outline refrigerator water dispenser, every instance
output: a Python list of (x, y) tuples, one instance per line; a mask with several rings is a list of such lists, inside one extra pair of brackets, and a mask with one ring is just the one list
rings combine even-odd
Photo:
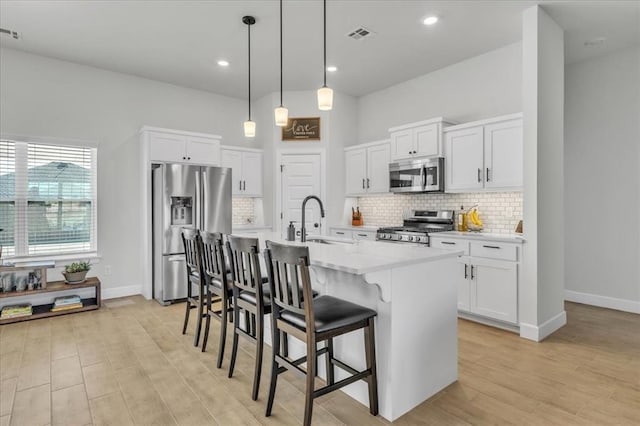
[(183, 226), (188, 225), (193, 225), (193, 208), (192, 197), (177, 197), (171, 196), (171, 225)]

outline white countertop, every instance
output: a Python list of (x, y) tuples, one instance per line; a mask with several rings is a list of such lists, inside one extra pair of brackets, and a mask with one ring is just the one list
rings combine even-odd
[[(464, 253), (460, 251), (453, 251), (424, 247), (406, 246), (384, 242), (366, 241), (360, 241), (353, 243), (349, 240), (323, 236), (322, 239), (335, 242), (335, 244), (328, 244), (309, 242), (303, 243), (309, 247), (311, 265), (358, 275), (428, 262), (432, 262), (451, 257), (458, 257)], [(286, 241), (278, 233), (268, 232), (258, 232), (247, 236), (259, 238), (262, 250), (267, 240), (285, 244), (302, 245), (299, 241), (295, 242)]]
[(463, 239), (474, 239), (486, 241), (517, 243), (522, 243), (526, 241), (521, 234), (511, 233), (499, 234), (501, 233), (472, 232), (447, 231), (443, 232), (439, 232), (431, 235), (431, 237), (441, 237)]
[(233, 230), (257, 230), (272, 229), (271, 225), (267, 225), (247, 224), (233, 224), (232, 227)]

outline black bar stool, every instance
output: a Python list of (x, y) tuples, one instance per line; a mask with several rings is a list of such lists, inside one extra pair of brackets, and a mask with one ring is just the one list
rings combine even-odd
[[(270, 296), (264, 292), (264, 285), (260, 269), (258, 239), (229, 236), (227, 243), (228, 257), (231, 268), (234, 316), (233, 321), (234, 327), (232, 351), (228, 377), (232, 377), (237, 355), (238, 343), (238, 337), (242, 336), (256, 343), (256, 351), (254, 377), (252, 393), (252, 399), (257, 401), (262, 366), (264, 335), (264, 315), (269, 314), (271, 310)], [(240, 325), (240, 309), (245, 312), (245, 326), (243, 330)]]
[[(198, 346), (200, 337), (202, 320), (205, 316), (204, 309), (205, 298), (204, 300), (205, 289), (204, 280), (201, 279), (202, 275), (202, 270), (201, 257), (199, 251), (199, 234), (197, 229), (185, 228), (182, 231), (182, 238), (184, 247), (185, 255), (187, 277), (187, 294), (186, 309), (183, 327), (182, 334), (186, 334), (191, 309), (198, 308), (198, 313), (194, 342), (194, 346)], [(193, 295), (193, 286), (197, 286), (198, 290), (198, 295)]]
[[(299, 373), (306, 377), (304, 426), (311, 425), (313, 399), (362, 379), (368, 383), (370, 413), (374, 416), (378, 414), (378, 402), (374, 326), (375, 311), (347, 301), (329, 296), (311, 297), (312, 293), (309, 272), (309, 254), (308, 247), (282, 245), (267, 240), (267, 249), (264, 254), (269, 277), (272, 306), (273, 351), (271, 381), (266, 412), (266, 416), (270, 416), (273, 405), (278, 375), (288, 370)], [(333, 337), (364, 328), (366, 370), (358, 371), (333, 357)], [(295, 361), (280, 353), (279, 340), (280, 332), (284, 332), (297, 338), (306, 343), (307, 355)], [(327, 375), (327, 386), (314, 390), (314, 379), (317, 373), (317, 357), (322, 354), (326, 354)], [(338, 366), (352, 375), (336, 383), (334, 379), (334, 366)], [(317, 342), (327, 341), (327, 346), (317, 350)], [(306, 371), (298, 366), (306, 362), (307, 366)]]
[[(224, 354), (228, 318), (228, 313), (230, 309), (230, 300), (232, 296), (232, 285), (228, 277), (227, 269), (224, 252), (223, 234), (219, 233), (212, 233), (201, 231), (198, 246), (201, 259), (202, 270), (206, 291), (206, 323), (202, 349), (203, 353), (206, 349), (209, 333), (211, 319), (212, 315), (220, 320), (221, 326), (218, 351), (217, 368), (221, 368)], [(218, 310), (212, 309), (213, 297), (220, 300), (221, 308)]]

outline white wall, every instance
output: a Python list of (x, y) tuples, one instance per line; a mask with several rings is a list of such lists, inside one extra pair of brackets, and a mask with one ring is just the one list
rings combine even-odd
[(347, 145), (388, 138), (387, 128), (435, 117), (443, 116), (461, 123), (521, 111), (522, 77), (522, 43), (515, 43), (469, 59), (374, 93), (358, 98), (358, 141), (353, 141)]
[(566, 323), (564, 308), (564, 223), (562, 219), (564, 210), (563, 138), (564, 120), (564, 39), (563, 31), (540, 6), (533, 6), (523, 12), (523, 119), (524, 165), (523, 218), (525, 243), (523, 261), (523, 281), (519, 287), (520, 323), (520, 336), (539, 341)]
[[(138, 144), (138, 132), (141, 126), (148, 125), (216, 134), (221, 135), (224, 144), (260, 147), (260, 140), (247, 142), (242, 135), (242, 123), (246, 118), (246, 105), (245, 101), (53, 59), (8, 49), (0, 49), (0, 128), (3, 134), (79, 139), (98, 143), (98, 247), (103, 259), (92, 272), (100, 276), (106, 289), (123, 286), (136, 286), (140, 284), (139, 217), (140, 200), (138, 178), (139, 159)], [(106, 265), (111, 265), (113, 274), (107, 277), (103, 271)]]
[(640, 205), (640, 48), (636, 47), (567, 66), (566, 72), (565, 137), (565, 201), (566, 205), (565, 230), (566, 288), (569, 292), (566, 299), (602, 305), (619, 309), (634, 310), (640, 314), (640, 223), (637, 216)]

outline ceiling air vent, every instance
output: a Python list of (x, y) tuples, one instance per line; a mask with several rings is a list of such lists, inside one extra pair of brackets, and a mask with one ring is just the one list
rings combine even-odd
[(0, 35), (4, 36), (11, 37), (14, 39), (18, 40), (20, 39), (20, 35), (17, 31), (7, 30), (9, 29), (0, 28)]
[(369, 38), (374, 35), (375, 35), (375, 33), (368, 29), (362, 26), (359, 27), (347, 33), (347, 37), (351, 38), (355, 40), (360, 40), (364, 38)]

